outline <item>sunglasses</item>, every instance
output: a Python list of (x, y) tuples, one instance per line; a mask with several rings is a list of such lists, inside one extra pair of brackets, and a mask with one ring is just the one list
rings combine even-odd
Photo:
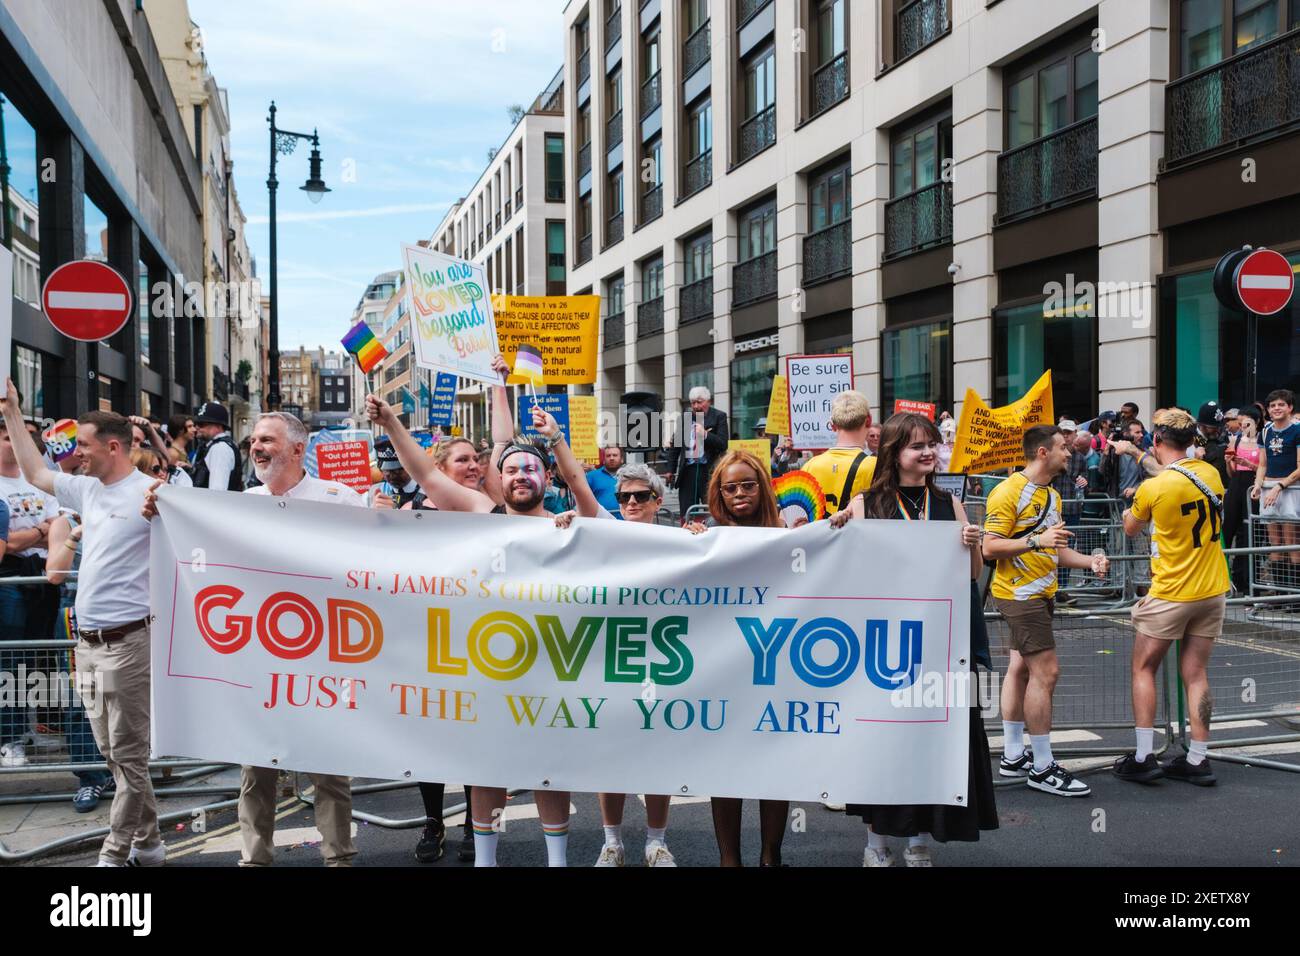
[(615, 499), (621, 505), (633, 500), (640, 504), (645, 504), (656, 497), (652, 491), (648, 490), (639, 490), (637, 491), (620, 491), (615, 493)]
[(168, 469), (162, 466), (156, 465), (150, 468), (151, 473), (158, 475), (163, 475), (167, 473)]
[(746, 481), (722, 483), (720, 487), (723, 494), (728, 497), (734, 497), (740, 492), (747, 494), (753, 494), (758, 490), (759, 484), (756, 480), (744, 480)]

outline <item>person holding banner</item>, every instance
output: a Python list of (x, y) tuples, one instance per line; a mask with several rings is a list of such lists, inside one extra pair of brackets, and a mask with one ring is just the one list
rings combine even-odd
[[(1050, 483), (1068, 467), (1071, 452), (1059, 427), (1039, 424), (1026, 430), (1021, 443), (1027, 466), (997, 486), (987, 499), (983, 558), (997, 562), (990, 591), (1010, 630), (1009, 665), (1001, 696), (1004, 732), (1004, 754), (998, 771), (1002, 777), (1027, 777), (1027, 786), (1056, 796), (1079, 797), (1092, 793), (1089, 787), (1054, 761), (1051, 749), (1052, 700), (1059, 672), (1052, 622), (1059, 567), (1086, 569), (1104, 576), (1110, 565), (1105, 555), (1085, 556), (1067, 546), (1073, 534), (1063, 526), (1060, 495)], [(1023, 739), (1027, 728), (1031, 745), (1025, 748)]]
[(811, 458), (802, 468), (816, 479), (826, 499), (828, 513), (833, 514), (846, 508), (861, 494), (871, 487), (878, 459), (866, 451), (867, 432), (873, 427), (869, 402), (860, 392), (851, 390), (838, 393), (831, 403), (831, 428), (836, 434), (836, 447)]
[[(633, 463), (622, 466), (614, 478), (614, 493), (621, 519), (631, 523), (656, 524), (656, 516), (663, 504), (666, 489), (662, 478), (644, 463)], [(675, 867), (676, 863), (666, 844), (665, 839), (671, 796), (645, 794), (647, 829), (644, 857), (647, 867)], [(605, 839), (595, 867), (623, 867), (626, 860), (621, 832), (626, 795), (622, 793), (598, 793)], [(576, 513), (570, 511), (556, 516), (556, 527), (569, 528)], [(602, 513), (600, 517), (616, 517), (612, 514)]]
[[(940, 429), (925, 415), (903, 412), (888, 419), (881, 430), (876, 476), (869, 490), (858, 495), (830, 520), (837, 529), (853, 518), (957, 522), (962, 545), (969, 550), (972, 599), (970, 606), (971, 655), (974, 662), (992, 669), (986, 628), (975, 582), (983, 568), (980, 527), (968, 522), (962, 503), (936, 486), (935, 479), (942, 440)], [(999, 828), (986, 738), (977, 691), (972, 693), (969, 721), (969, 798), (966, 806), (892, 806), (848, 805), (846, 813), (861, 816), (870, 829), (862, 865), (869, 867), (892, 867), (895, 861), (884, 837), (907, 837), (904, 861), (908, 867), (930, 867), (932, 863), (928, 840), (978, 842), (980, 831)], [(966, 686), (975, 691), (977, 667), (970, 667)]]
[[(546, 462), (537, 447), (520, 437), (507, 445), (498, 441), (493, 457), (504, 504), (497, 504), (489, 494), (462, 486), (432, 464), (387, 403), (372, 393), (365, 398), (368, 418), (387, 430), (404, 468), (417, 480), (434, 506), (440, 510), (525, 517), (552, 517), (545, 509)], [(600, 509), (585, 481), (582, 467), (568, 446), (554, 417), (534, 406), (533, 425), (550, 446), (563, 478), (573, 491), (579, 516), (596, 517)], [(476, 867), (495, 867), (501, 817), (506, 803), (506, 788), (473, 786), (471, 795)], [(549, 790), (534, 795), (545, 834), (549, 866), (566, 867), (570, 793)], [(506, 403), (505, 415), (494, 414), (494, 430), (500, 421), (512, 422), (503, 386), (494, 386), (494, 403)], [(501, 374), (508, 368), (499, 354), (492, 365)]]
[[(289, 413), (273, 411), (261, 414), (253, 429), (250, 456), (260, 485), (248, 489), (245, 493), (333, 503), (355, 507), (366, 507), (365, 497), (339, 482), (317, 479), (306, 473), (303, 462), (309, 435), (306, 425)], [(273, 865), (273, 858), (278, 768), (245, 766), (241, 768), (241, 785), (238, 812), (243, 851), (239, 866), (254, 867)], [(327, 867), (349, 867), (357, 852), (351, 836), (351, 794), (349, 778), (340, 775), (309, 773), (315, 789), (315, 823), (322, 836), (321, 853)]]
[[(1125, 533), (1133, 537), (1149, 522), (1152, 526), (1151, 591), (1131, 610), (1135, 633), (1132, 662), (1132, 694), (1137, 750), (1116, 760), (1114, 772), (1121, 780), (1148, 783), (1166, 776), (1201, 786), (1211, 786), (1216, 780), (1207, 757), (1213, 703), (1206, 671), (1216, 639), (1222, 632), (1230, 581), (1219, 535), (1224, 491), (1218, 469), (1208, 461), (1187, 457), (1186, 452), (1193, 445), (1197, 423), (1188, 412), (1177, 408), (1162, 411), (1154, 422), (1154, 454), (1164, 471), (1141, 485), (1123, 519)], [(1178, 665), (1187, 692), (1191, 737), (1189, 752), (1162, 766), (1153, 754), (1157, 672), (1173, 641), (1181, 641)]]
[[(784, 528), (769, 476), (758, 458), (746, 451), (733, 450), (725, 453), (718, 461), (709, 482), (707, 500), (710, 511), (710, 526)], [(743, 867), (741, 848), (742, 798), (712, 797), (711, 804), (716, 838), (720, 853), (720, 865), (724, 867)], [(789, 808), (789, 801), (760, 800), (760, 867), (781, 867), (781, 850)], [(707, 533), (707, 526), (700, 524), (690, 524), (687, 529), (694, 534)]]

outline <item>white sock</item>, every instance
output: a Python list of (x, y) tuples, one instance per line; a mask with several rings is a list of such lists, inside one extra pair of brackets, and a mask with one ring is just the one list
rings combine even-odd
[(930, 837), (930, 833), (921, 833), (916, 836), (908, 837), (908, 844), (909, 848), (918, 847), (923, 847), (928, 845)]
[(1208, 741), (1204, 741), (1190, 740), (1190, 747), (1187, 757), (1187, 762), (1193, 766), (1198, 766), (1206, 760), (1208, 756)]
[(652, 828), (647, 825), (646, 836), (647, 845), (654, 843), (666, 844), (666, 828)]
[(868, 847), (874, 850), (881, 851), (887, 848), (886, 838), (882, 835), (876, 833), (873, 829), (868, 828)]
[(1016, 760), (1022, 755), (1024, 747), (1024, 721), (1007, 721), (1003, 720), (1004, 742), (1004, 755), (1007, 760)]
[(1152, 728), (1135, 728), (1136, 734), (1136, 759), (1140, 762), (1144, 761), (1148, 755), (1152, 754), (1154, 729)]
[(485, 823), (474, 819), (472, 823), (475, 854), (474, 867), (496, 867), (496, 856), (499, 834), (491, 822)]
[(622, 846), (621, 831), (621, 824), (615, 825), (606, 825), (603, 827), (605, 836), (605, 845), (610, 846)]
[(548, 867), (567, 867), (567, 846), (569, 826), (567, 821), (562, 824), (549, 824), (543, 823), (548, 860)]
[(1042, 735), (1030, 735), (1030, 742), (1033, 753), (1033, 763), (1035, 772), (1041, 772), (1051, 766), (1053, 762), (1050, 737), (1050, 733)]

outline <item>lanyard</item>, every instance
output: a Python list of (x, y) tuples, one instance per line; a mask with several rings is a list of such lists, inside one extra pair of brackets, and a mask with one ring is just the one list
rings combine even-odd
[(903, 497), (900, 492), (896, 492), (899, 510), (904, 520), (910, 521), (915, 520), (928, 521), (928, 516), (930, 496), (928, 486), (925, 490), (921, 505), (919, 509), (918, 519), (913, 519), (910, 515), (905, 505)]

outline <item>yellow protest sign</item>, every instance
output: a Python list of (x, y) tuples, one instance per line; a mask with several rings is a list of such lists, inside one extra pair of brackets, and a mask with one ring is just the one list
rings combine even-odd
[(595, 466), (599, 466), (599, 451), (597, 439), (597, 400), (595, 396), (569, 395), (569, 444), (576, 457)]
[(451, 426), (450, 435), (453, 437), (462, 437), (463, 432), (461, 426), (457, 425)]
[(785, 376), (778, 374), (773, 377), (772, 387), (766, 419), (766, 434), (771, 435), (789, 436), (791, 432), (790, 426), (789, 399)]
[(1022, 445), (1024, 432), (1035, 425), (1053, 424), (1054, 412), (1051, 373), (1049, 368), (1021, 399), (1007, 406), (991, 409), (972, 388), (967, 391), (957, 431), (952, 458), (948, 470), (952, 473), (983, 473), (1024, 464)]
[[(543, 361), (543, 383), (556, 385), (591, 384), (596, 381), (596, 362), (600, 304), (599, 295), (561, 297), (532, 297), (494, 296), (492, 301), (500, 349), (508, 365), (514, 369), (516, 351), (521, 344), (531, 345), (541, 352)], [(511, 375), (509, 384), (522, 384), (525, 379)]]
[(771, 446), (767, 438), (762, 439), (730, 440), (728, 444), (728, 451), (744, 451), (754, 455), (764, 464), (766, 474), (770, 476), (771, 472)]

